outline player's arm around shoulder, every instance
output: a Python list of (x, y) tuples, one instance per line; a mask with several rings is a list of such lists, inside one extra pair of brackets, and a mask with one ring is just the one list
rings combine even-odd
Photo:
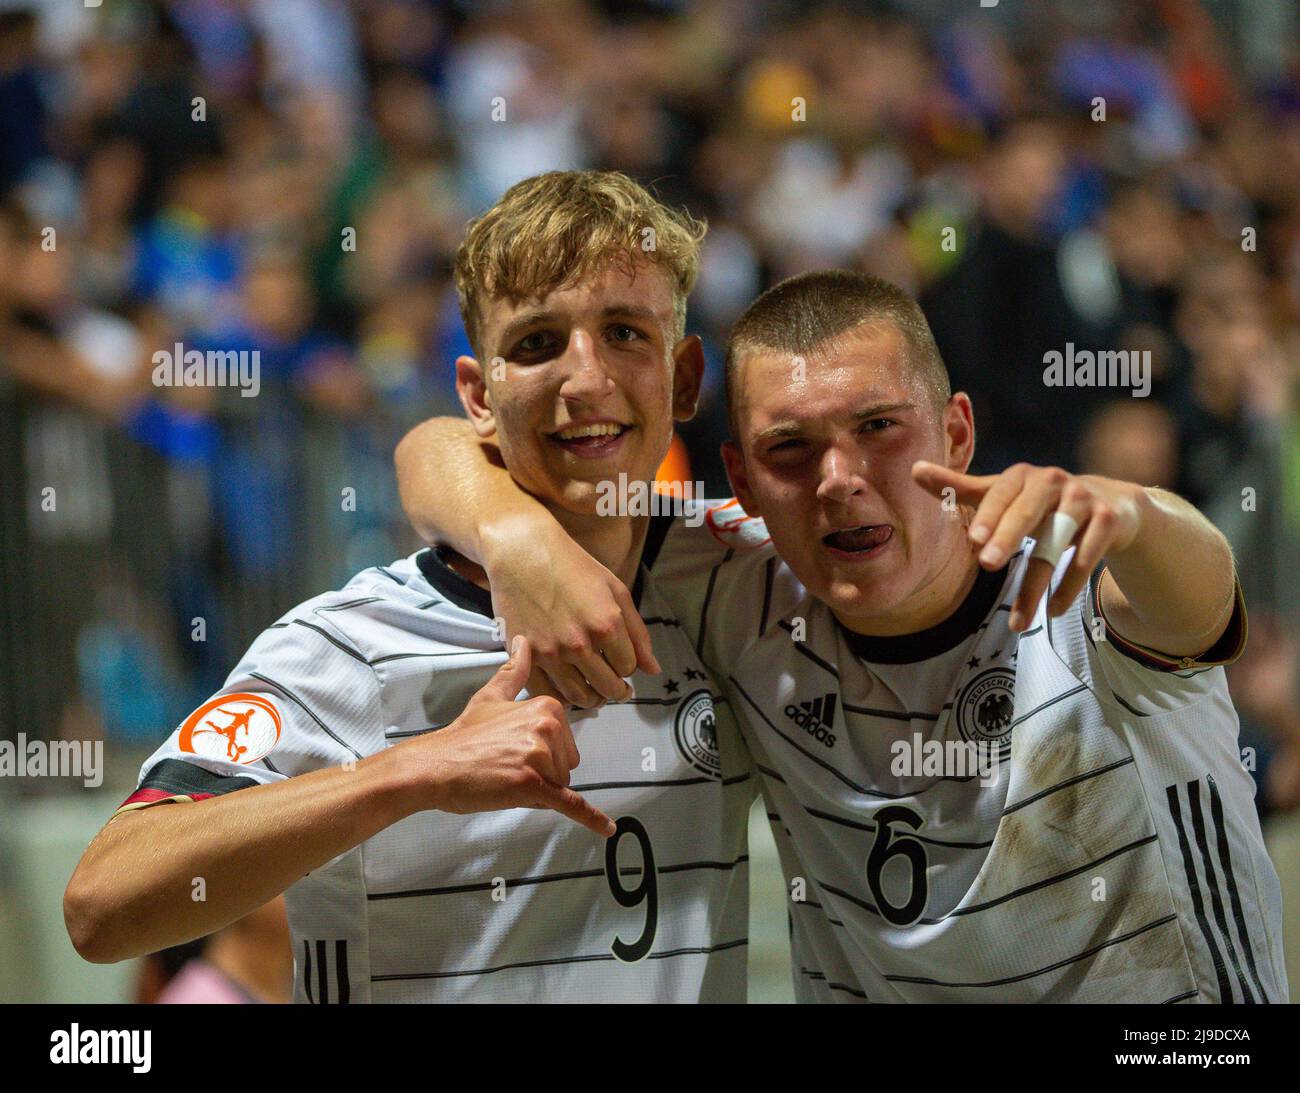
[(606, 701), (626, 699), (631, 691), (625, 679), (638, 670), (657, 675), (662, 670), (654, 654), (651, 639), (627, 585), (574, 541), (549, 512), (543, 509), (525, 516), (509, 517), (499, 514), (486, 521), (482, 531), (483, 565), (489, 578), (494, 612), (504, 621), (507, 636), (526, 636), (533, 651), (535, 670), (528, 689), (533, 693), (552, 694), (579, 708), (595, 708)]
[(506, 636), (522, 635), (530, 640), (535, 668), (528, 687), (533, 694), (553, 694), (580, 708), (594, 708), (607, 700), (626, 698), (630, 689), (623, 679), (637, 670), (659, 674), (649, 635), (623, 582), (580, 547), (542, 504), (513, 481), (494, 442), (479, 439), (468, 420), (444, 417), (431, 419), (412, 429), (396, 448), (395, 459), (401, 502), (411, 524), (427, 543), (446, 544), (485, 568), (491, 582), (494, 612), (505, 622)]
[[(531, 667), (524, 642), (448, 727), (360, 757), (355, 750), (342, 761), (286, 777), (269, 764), (273, 755), (291, 769), (303, 769), (301, 757), (314, 747), (349, 746), (329, 704), (313, 701), (307, 679), (252, 670), (246, 675), (267, 689), (226, 692), (198, 708), (148, 764), (140, 788), (91, 843), (70, 880), (64, 899), (65, 923), (74, 946), (85, 959), (106, 964), (168, 947), (223, 928), (283, 892), (298, 880), (408, 815), (430, 809), (461, 813), (519, 807), (551, 808), (605, 836), (613, 831), (613, 822), (568, 788), (569, 774), (580, 760), (560, 704), (547, 697), (515, 702)], [(352, 673), (338, 660), (334, 691), (348, 694), (345, 679), (360, 687), (370, 666), (359, 663)], [(266, 751), (252, 756), (252, 736), (239, 730), (256, 725)], [(286, 716), (292, 702), (302, 707), (303, 715)], [(257, 773), (240, 759), (267, 764)], [(361, 701), (378, 718), (379, 703)], [(289, 752), (275, 751), (283, 733)]]

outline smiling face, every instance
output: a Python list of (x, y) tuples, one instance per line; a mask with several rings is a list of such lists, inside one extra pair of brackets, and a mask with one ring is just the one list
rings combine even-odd
[(800, 360), (788, 352), (747, 350), (736, 382), (734, 416), (740, 444), (727, 444), (723, 455), (739, 500), (751, 514), (764, 516), (775, 548), (811, 593), (826, 602), (845, 625), (864, 633), (900, 634), (929, 625), (928, 607), (945, 599), (954, 556), (964, 555), (962, 521), (911, 479), (912, 465), (922, 459), (965, 471), (973, 452), (973, 427), (969, 398), (960, 392), (942, 404), (909, 357), (909, 343), (895, 324), (870, 321), (822, 342)]
[(548, 505), (581, 515), (596, 514), (601, 482), (617, 482), (621, 472), (631, 481), (651, 481), (668, 448), (674, 419), (685, 420), (693, 414), (704, 361), (698, 338), (689, 337), (673, 344), (677, 322), (671, 277), (653, 263), (596, 265), (591, 275), (575, 284), (558, 287), (539, 299), (514, 302), (500, 297), (486, 301), (480, 318), (479, 341), (484, 359), (461, 357), (457, 362), (457, 384), (461, 399), (480, 436), (495, 437), (513, 479)]

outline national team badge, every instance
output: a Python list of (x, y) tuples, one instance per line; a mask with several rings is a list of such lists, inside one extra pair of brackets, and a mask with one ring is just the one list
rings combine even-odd
[(997, 746), (1002, 759), (1009, 755), (1014, 702), (1015, 673), (1005, 668), (995, 668), (981, 673), (964, 687), (955, 705), (958, 728), (963, 739), (976, 745)]
[(278, 742), (282, 726), (280, 712), (267, 697), (246, 693), (237, 693), (217, 697), (206, 702), (187, 717), (181, 728), (178, 745), (180, 750), (204, 758), (248, 765), (268, 755)]
[(675, 720), (675, 738), (678, 748), (685, 760), (698, 770), (713, 777), (719, 777), (721, 773), (721, 760), (717, 739), (715, 713), (712, 698), (708, 691), (701, 689), (686, 696), (678, 707)]

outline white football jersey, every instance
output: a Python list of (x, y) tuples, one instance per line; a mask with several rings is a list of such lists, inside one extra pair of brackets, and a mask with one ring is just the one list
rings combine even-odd
[[(1000, 573), (983, 573), (954, 617), (925, 633), (885, 639), (851, 634), (801, 586), (767, 544), (766, 528), (730, 502), (712, 505), (705, 525), (674, 524), (652, 569), (700, 652), (730, 693), (758, 771), (789, 887), (796, 997), (804, 1001), (939, 1002), (1018, 1001), (1133, 1002), (1285, 1001), (1279, 882), (1263, 843), (1253, 802), (1254, 786), (1238, 755), (1238, 725), (1221, 666), (1170, 663), (1122, 641), (1096, 613), (1096, 578), (1064, 615), (1048, 621), (1043, 603), (1025, 634), (1009, 633), (1007, 622), (1032, 542)], [(1239, 601), (1234, 624), (1207, 659), (1232, 660), (1244, 641), (1244, 609)]]
[[(664, 674), (635, 677), (633, 698), (569, 716), (582, 759), (572, 786), (618, 822), (618, 834), (607, 841), (553, 811), (519, 809), (464, 816), (429, 810), (407, 817), (302, 879), (285, 893), (296, 962), (297, 1002), (744, 1002), (746, 997), (748, 902), (747, 816), (756, 786), (728, 707), (643, 568), (638, 601)], [(140, 786), (123, 808), (207, 797), (354, 761), (452, 722), (507, 657), (494, 632), (489, 594), (449, 569), (432, 550), (360, 573), (345, 587), (297, 606), (258, 637), (219, 693), (193, 713), (142, 767)]]

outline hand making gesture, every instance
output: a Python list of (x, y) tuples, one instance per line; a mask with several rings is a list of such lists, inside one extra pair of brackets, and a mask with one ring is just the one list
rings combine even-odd
[(962, 473), (921, 460), (913, 466), (913, 478), (930, 493), (976, 509), (966, 534), (979, 549), (979, 564), (990, 571), (1001, 568), (1027, 535), (1036, 539), (1031, 561), (1010, 615), (1009, 626), (1015, 632), (1027, 628), (1060, 558), (1072, 544), (1077, 552), (1047, 607), (1051, 616), (1062, 614), (1073, 601), (1103, 557), (1127, 549), (1138, 532), (1141, 486), (1097, 476), (1072, 474), (1060, 468), (1016, 464), (997, 475), (976, 476)]

